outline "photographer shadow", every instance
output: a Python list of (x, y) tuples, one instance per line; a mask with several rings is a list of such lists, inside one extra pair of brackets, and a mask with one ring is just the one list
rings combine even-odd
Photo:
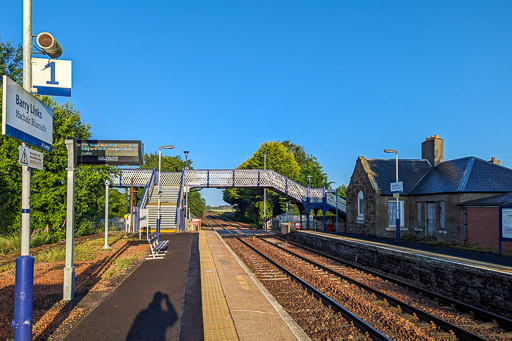
[(169, 299), (168, 295), (159, 291), (155, 293), (152, 301), (147, 308), (139, 313), (131, 327), (126, 339), (127, 341), (138, 340), (166, 340), (166, 330), (174, 325), (178, 318), (175, 310)]

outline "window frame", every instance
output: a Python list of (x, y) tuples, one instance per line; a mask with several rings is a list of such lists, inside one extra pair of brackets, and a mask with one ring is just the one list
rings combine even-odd
[[(405, 212), (405, 207), (404, 200), (399, 200), (400, 214), (400, 229), (401, 229), (406, 226), (405, 225), (404, 219), (405, 215), (404, 210)], [(395, 228), (396, 228), (396, 217), (393, 223), (394, 224), (389, 224), (390, 216), (390, 207), (392, 203), (394, 207), (396, 204), (396, 200), (389, 200), (388, 203), (388, 225), (389, 223), (388, 229)], [(395, 208), (394, 212), (396, 212), (396, 207)]]
[(357, 194), (357, 220), (360, 221), (364, 221), (365, 206), (364, 195), (363, 191), (361, 190), (359, 190)]

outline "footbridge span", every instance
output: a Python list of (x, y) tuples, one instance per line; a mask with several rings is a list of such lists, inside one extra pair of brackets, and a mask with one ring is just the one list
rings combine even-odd
[[(329, 192), (324, 188), (308, 188), (272, 170), (246, 169), (222, 170), (198, 170), (184, 169), (180, 172), (161, 172), (159, 176), (157, 170), (133, 169), (122, 169), (119, 175), (112, 178), (112, 182), (115, 187), (130, 187), (131, 185), (144, 188), (142, 197), (135, 210), (137, 228), (156, 228), (159, 224), (162, 230), (174, 230), (183, 231), (185, 223), (184, 219), (185, 211), (184, 198), (186, 193), (192, 188), (267, 188), (274, 191), (296, 203), (301, 212), (305, 211), (308, 217), (312, 209), (323, 211), (325, 229), (325, 216), (328, 211), (338, 212), (338, 214), (346, 215), (346, 203), (345, 199), (333, 193)], [(160, 216), (157, 207), (159, 190), (160, 187)], [(307, 227), (309, 230), (309, 218)], [(141, 218), (146, 215), (147, 219)]]

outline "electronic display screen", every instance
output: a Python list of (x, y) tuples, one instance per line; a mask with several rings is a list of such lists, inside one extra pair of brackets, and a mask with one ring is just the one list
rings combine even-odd
[(113, 140), (77, 140), (77, 164), (115, 165), (142, 165), (143, 161), (143, 146), (141, 141)]

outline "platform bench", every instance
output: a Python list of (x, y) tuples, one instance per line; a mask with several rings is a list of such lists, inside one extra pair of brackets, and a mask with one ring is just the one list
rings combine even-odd
[(158, 241), (158, 235), (157, 231), (152, 233), (148, 235), (148, 240), (151, 252), (151, 254), (145, 259), (163, 259), (166, 252), (167, 252), (167, 248), (169, 241), (170, 240), (162, 240)]

